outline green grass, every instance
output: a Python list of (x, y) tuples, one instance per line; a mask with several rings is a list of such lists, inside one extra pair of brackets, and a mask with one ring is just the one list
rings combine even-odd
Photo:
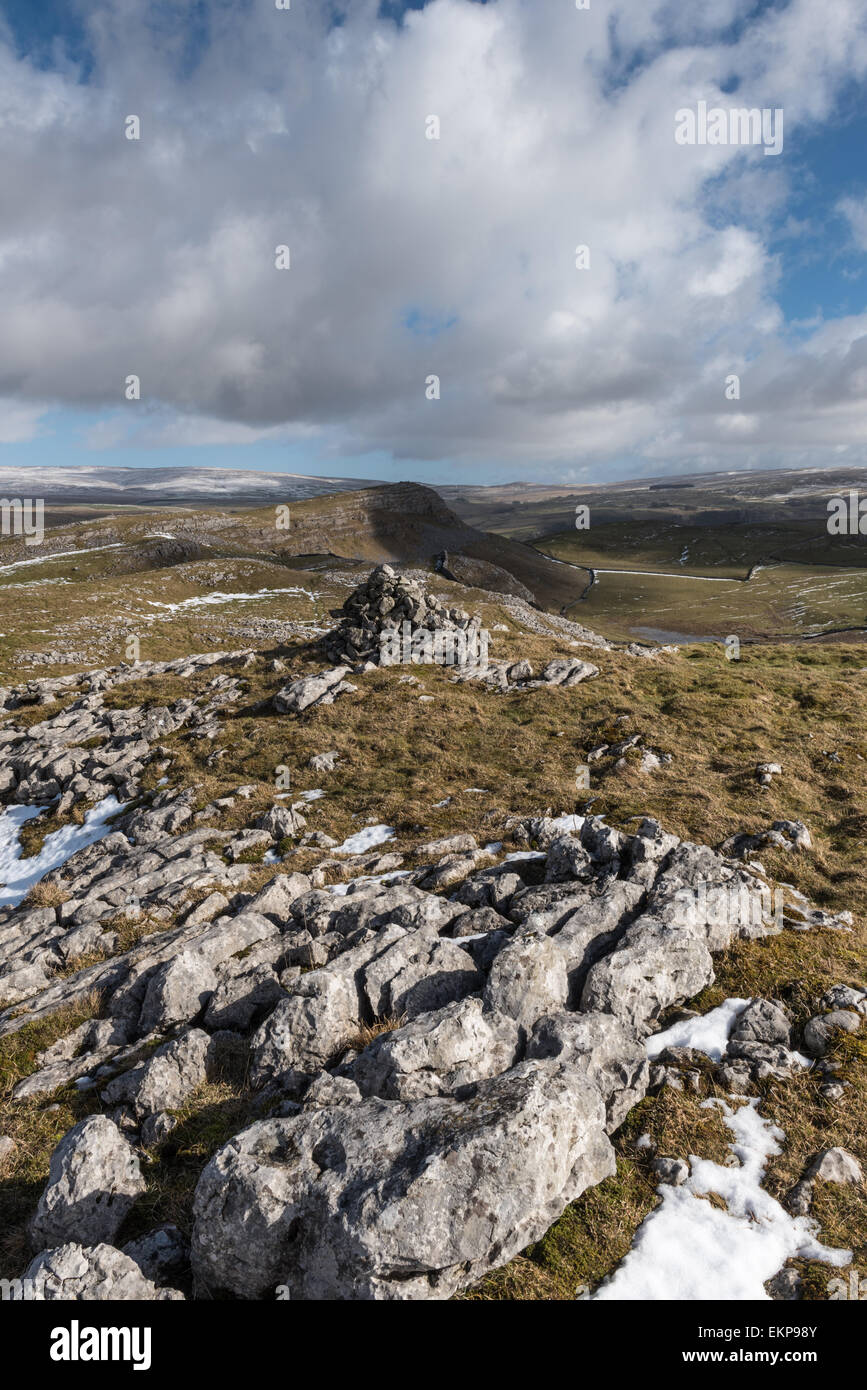
[[(826, 630), (867, 626), (867, 551), (857, 538), (833, 537), (808, 525), (705, 527), (646, 522), (601, 524), (585, 532), (572, 530), (545, 537), (534, 543), (543, 552), (587, 569), (597, 571), (597, 582), (567, 611), (570, 617), (615, 638), (686, 641), (697, 638), (737, 636), (742, 640), (793, 635), (812, 635)], [(746, 582), (752, 565), (767, 565)], [(604, 570), (624, 570), (632, 573), (598, 573)]]

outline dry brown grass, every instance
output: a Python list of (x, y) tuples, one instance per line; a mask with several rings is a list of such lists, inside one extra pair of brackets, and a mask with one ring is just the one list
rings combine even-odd
[(394, 1030), (401, 1027), (407, 1020), (407, 1014), (398, 1015), (393, 1014), (381, 1016), (375, 1019), (371, 1023), (359, 1022), (357, 1029), (348, 1036), (345, 1043), (345, 1047), (356, 1052), (361, 1052), (377, 1038)]
[(22, 908), (58, 908), (69, 899), (70, 893), (60, 884), (43, 880), (34, 885), (29, 891), (22, 903)]

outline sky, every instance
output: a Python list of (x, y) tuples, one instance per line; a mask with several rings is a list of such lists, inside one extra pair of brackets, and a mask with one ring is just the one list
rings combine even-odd
[[(365, 0), (185, 0), (0, 0), (0, 465), (231, 467), (440, 483), (581, 482), (726, 469), (867, 465), (867, 7), (862, 0), (578, 0)], [(701, 141), (700, 104), (712, 112), (746, 108), (768, 113), (764, 143)], [(686, 144), (687, 112), (697, 138)]]

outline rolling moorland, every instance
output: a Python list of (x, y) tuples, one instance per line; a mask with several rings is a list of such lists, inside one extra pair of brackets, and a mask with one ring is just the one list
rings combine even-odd
[[(571, 614), (620, 638), (688, 642), (737, 635), (741, 641), (819, 636), (838, 630), (861, 629), (867, 622), (867, 535), (829, 535), (827, 502), (832, 496), (867, 495), (867, 477), (863, 469), (692, 476), (590, 487), (567, 493), (542, 488), (442, 489), (443, 495), (467, 522), (525, 542), (585, 573), (587, 584)], [(575, 529), (576, 507), (589, 509), (589, 529)]]
[[(467, 1086), (488, 1108), (504, 1162), (520, 1147), (502, 1081), (509, 1064), (492, 1064), (437, 1083), (409, 1081), (418, 1017), (453, 1022), (452, 1009), (511, 1019), (507, 1054), (516, 1068), (550, 1067), (569, 1050), (539, 1025), (555, 1008), (614, 1015), (638, 1037), (673, 1028), (668, 1052), (599, 1061), (601, 1044), (580, 1048), (606, 1076), (608, 1119), (579, 1181), (565, 1179), (506, 1213), (500, 1242), (429, 1249), (411, 1221), (419, 1266), (398, 1279), (391, 1250), (367, 1249), (340, 1296), (554, 1300), (617, 1295), (633, 1242), (638, 1273), (651, 1214), (669, 1219), (667, 1189), (689, 1192), (700, 1224), (678, 1227), (681, 1248), (704, 1219), (719, 1221), (721, 1297), (734, 1296), (744, 1220), (731, 1143), (740, 1108), (750, 1107), (780, 1134), (767, 1141), (760, 1185), (779, 1244), (757, 1277), (775, 1297), (828, 1298), (830, 1281), (867, 1261), (864, 1181), (811, 1167), (833, 1148), (865, 1163), (867, 1049), (857, 1024), (863, 1012), (867, 573), (860, 537), (828, 538), (823, 501), (853, 477), (773, 475), (567, 492), (387, 487), (292, 499), (289, 528), (277, 526), (276, 504), (236, 496), (155, 507), (127, 501), (50, 499), (51, 528), (38, 548), (11, 537), (0, 546), (0, 673), (6, 816), (41, 805), (4, 839), (5, 908), (0, 930), (0, 1217), (3, 1277), (20, 1277), (34, 1255), (69, 1242), (133, 1253), (102, 1280), (125, 1296), (273, 1296), (270, 1266), (225, 1289), (213, 1271), (247, 1256), (230, 1229), (210, 1248), (208, 1212), (227, 1182), (242, 1184), (226, 1146), (256, 1123), (311, 1128), (313, 1152), (345, 1146), (352, 1105), (467, 1106)], [(637, 907), (609, 922), (606, 952), (572, 964), (567, 1000), (533, 962), (566, 928), (535, 944), (520, 902), (613, 901), (620, 893), (660, 913), (684, 884), (667, 856), (691, 856), (671, 838), (714, 849), (700, 873), (727, 884), (739, 873), (788, 888), (786, 921), (708, 937), (711, 957), (660, 972), (674, 983), (622, 1020), (601, 975), (626, 959)], [(330, 1046), (289, 1073), (275, 1066), (268, 1019), (367, 943), (371, 908), (338, 924), (322, 893), (350, 906), (402, 888), (419, 899), (386, 899), (382, 916), (448, 904), (438, 946), (465, 984), (419, 1009), (390, 979), (344, 1017), (316, 1016)], [(298, 701), (297, 685), (335, 665), (317, 644), (341, 619), (334, 613), (384, 562), (455, 614), (476, 615), (489, 636), (493, 678), (456, 680), (449, 667), (348, 662), (339, 696)], [(113, 1126), (92, 1145), (110, 1168), (131, 1146), (137, 1170), (107, 1227), (76, 1228), (57, 1144), (94, 1115)], [(128, 1080), (159, 1054), (204, 1040), (211, 1062), (189, 1060), (152, 1109)], [(496, 960), (511, 951), (522, 999), (539, 992), (537, 1017), (517, 1017)], [(168, 970), (175, 958), (208, 951), (209, 971), (184, 992)], [(701, 1297), (682, 1269), (662, 1274), (656, 1297)], [(703, 1052), (694, 1020), (728, 1017), (728, 1035)], [(300, 1260), (292, 1276), (309, 1297), (322, 1296), (321, 1272)], [(74, 840), (100, 805), (106, 839)], [(60, 863), (47, 850), (68, 834), (81, 848)], [(744, 1024), (746, 1000), (765, 1001), (762, 1027)], [(88, 887), (103, 855), (117, 885)], [(590, 531), (572, 525), (576, 505), (591, 506)], [(734, 633), (744, 645), (730, 662), (721, 640)], [(455, 1212), (468, 1197), (459, 1184), (445, 1191)], [(546, 1071), (548, 1122), (560, 1115)], [(159, 1259), (152, 1232), (172, 1228)], [(102, 1297), (87, 1270), (81, 1297)], [(422, 1116), (435, 1153), (436, 1114)], [(136, 858), (149, 851), (176, 874)]]

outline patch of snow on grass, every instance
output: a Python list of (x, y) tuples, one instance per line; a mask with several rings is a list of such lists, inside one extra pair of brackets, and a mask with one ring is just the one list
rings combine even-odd
[[(757, 1114), (758, 1098), (752, 1098), (735, 1111), (722, 1100), (706, 1100), (701, 1108), (718, 1107), (735, 1140), (729, 1147), (738, 1163), (731, 1167), (691, 1156), (691, 1176), (683, 1187), (660, 1185), (661, 1203), (639, 1227), (632, 1248), (615, 1272), (590, 1298), (594, 1301), (712, 1301), (769, 1300), (763, 1285), (791, 1259), (799, 1256), (842, 1268), (851, 1262), (852, 1252), (823, 1246), (817, 1239), (818, 1224), (811, 1218), (793, 1217), (761, 1186), (767, 1159), (780, 1153), (784, 1134), (773, 1123)], [(702, 1198), (713, 1191), (728, 1203), (725, 1212)]]
[(693, 1048), (702, 1052), (715, 1061), (720, 1061), (727, 1045), (734, 1023), (751, 1001), (750, 999), (731, 998), (706, 1014), (685, 1019), (650, 1038), (647, 1043), (648, 1058), (653, 1059), (669, 1046)]
[(54, 552), (47, 555), (41, 555), (28, 559), (16, 561), (4, 566), (0, 566), (0, 575), (23, 567), (41, 564), (47, 561), (55, 559), (67, 559), (104, 550), (116, 548), (124, 548), (126, 543), (120, 542), (63, 552)]
[(384, 824), (373, 824), (349, 836), (341, 845), (334, 848), (331, 853), (335, 855), (353, 855), (363, 853), (393, 838), (396, 832), (394, 828)]
[(576, 833), (580, 832), (584, 822), (585, 817), (576, 815), (563, 815), (552, 820), (552, 825), (566, 833)]
[(218, 605), (236, 601), (243, 601), (285, 594), (298, 596), (302, 595), (313, 601), (319, 596), (298, 586), (289, 588), (263, 589), (252, 592), (230, 593), (216, 591), (202, 595), (196, 595), (175, 603), (146, 600), (148, 606), (171, 612), (176, 612), (197, 607)]
[(23, 824), (41, 813), (46, 807), (10, 806), (0, 820), (0, 889), (0, 906), (17, 906), (33, 886), (52, 870), (61, 866), (77, 851), (105, 837), (112, 829), (105, 823), (123, 809), (126, 803), (119, 803), (114, 796), (107, 796), (89, 810), (82, 825), (69, 824), (46, 836), (39, 854), (22, 860), (19, 833)]

